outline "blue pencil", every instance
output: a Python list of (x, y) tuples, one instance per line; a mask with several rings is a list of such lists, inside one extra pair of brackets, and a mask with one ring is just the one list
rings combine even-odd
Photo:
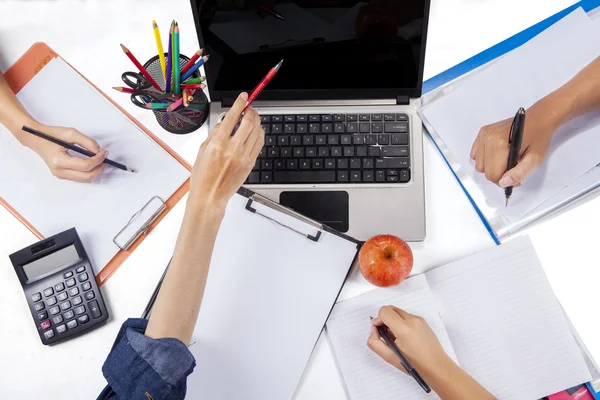
[(173, 24), (172, 22), (169, 33), (168, 50), (166, 70), (166, 77), (165, 82), (166, 80), (165, 92), (170, 94), (171, 88), (172, 63), (172, 50), (173, 52), (172, 46)]
[(192, 66), (187, 72), (185, 72), (181, 78), (181, 82), (183, 82), (193, 75), (205, 62), (209, 60), (210, 55), (206, 55), (197, 61), (197, 63)]

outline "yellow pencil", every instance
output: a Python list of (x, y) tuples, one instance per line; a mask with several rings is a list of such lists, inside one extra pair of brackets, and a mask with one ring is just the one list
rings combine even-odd
[(164, 52), (160, 35), (159, 29), (155, 20), (153, 20), (153, 29), (157, 48), (160, 62), (164, 80), (165, 80), (166, 83), (166, 60), (164, 54)]

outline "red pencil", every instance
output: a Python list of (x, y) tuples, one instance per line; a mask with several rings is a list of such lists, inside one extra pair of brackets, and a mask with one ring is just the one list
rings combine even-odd
[(270, 70), (267, 74), (254, 89), (249, 96), (245, 106), (242, 112), (244, 112), (263, 90), (276, 74), (280, 68), (284, 60), (282, 59), (279, 63)]
[(131, 52), (122, 44), (120, 46), (129, 59), (131, 60), (138, 69), (141, 74), (146, 77), (155, 88), (161, 92), (164, 92), (156, 82), (146, 70), (139, 62)]
[(192, 66), (196, 61), (203, 53), (203, 51), (204, 50), (200, 49), (194, 55), (186, 64), (182, 69), (181, 71), (181, 75), (183, 75), (188, 69), (192, 67)]
[(182, 89), (183, 88), (190, 89), (202, 89), (206, 87), (206, 85), (204, 84), (181, 84)]
[(134, 93), (135, 91), (134, 89), (122, 87), (113, 87), (113, 89), (119, 91), (119, 92), (128, 93)]

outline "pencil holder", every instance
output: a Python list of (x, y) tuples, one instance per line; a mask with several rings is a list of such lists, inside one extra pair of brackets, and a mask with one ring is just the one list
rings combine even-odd
[[(209, 101), (202, 89), (196, 89), (193, 95), (193, 100), (190, 104), (194, 104), (199, 106), (193, 108), (185, 107), (180, 107), (177, 111), (168, 112), (160, 110), (152, 110), (160, 126), (164, 129), (174, 134), (187, 134), (193, 132), (203, 125), (208, 116)], [(159, 57), (160, 56), (156, 55), (146, 62), (143, 66), (163, 90), (165, 89), (165, 84)], [(187, 56), (180, 54), (180, 65), (182, 69), (190, 59)], [(193, 77), (201, 77), (199, 69), (193, 75)], [(166, 53), (164, 57), (169, 57)]]

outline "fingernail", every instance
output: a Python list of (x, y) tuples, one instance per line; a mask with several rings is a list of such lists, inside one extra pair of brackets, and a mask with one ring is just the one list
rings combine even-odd
[(108, 150), (104, 150), (104, 158), (107, 158), (109, 153)]
[(239, 97), (243, 100), (246, 101), (247, 101), (248, 97), (248, 93), (244, 92), (242, 92)]
[(503, 188), (509, 187), (510, 186), (514, 186), (514, 182), (512, 178), (511, 177), (507, 175), (508, 176), (504, 176), (499, 182), (499, 186)]

